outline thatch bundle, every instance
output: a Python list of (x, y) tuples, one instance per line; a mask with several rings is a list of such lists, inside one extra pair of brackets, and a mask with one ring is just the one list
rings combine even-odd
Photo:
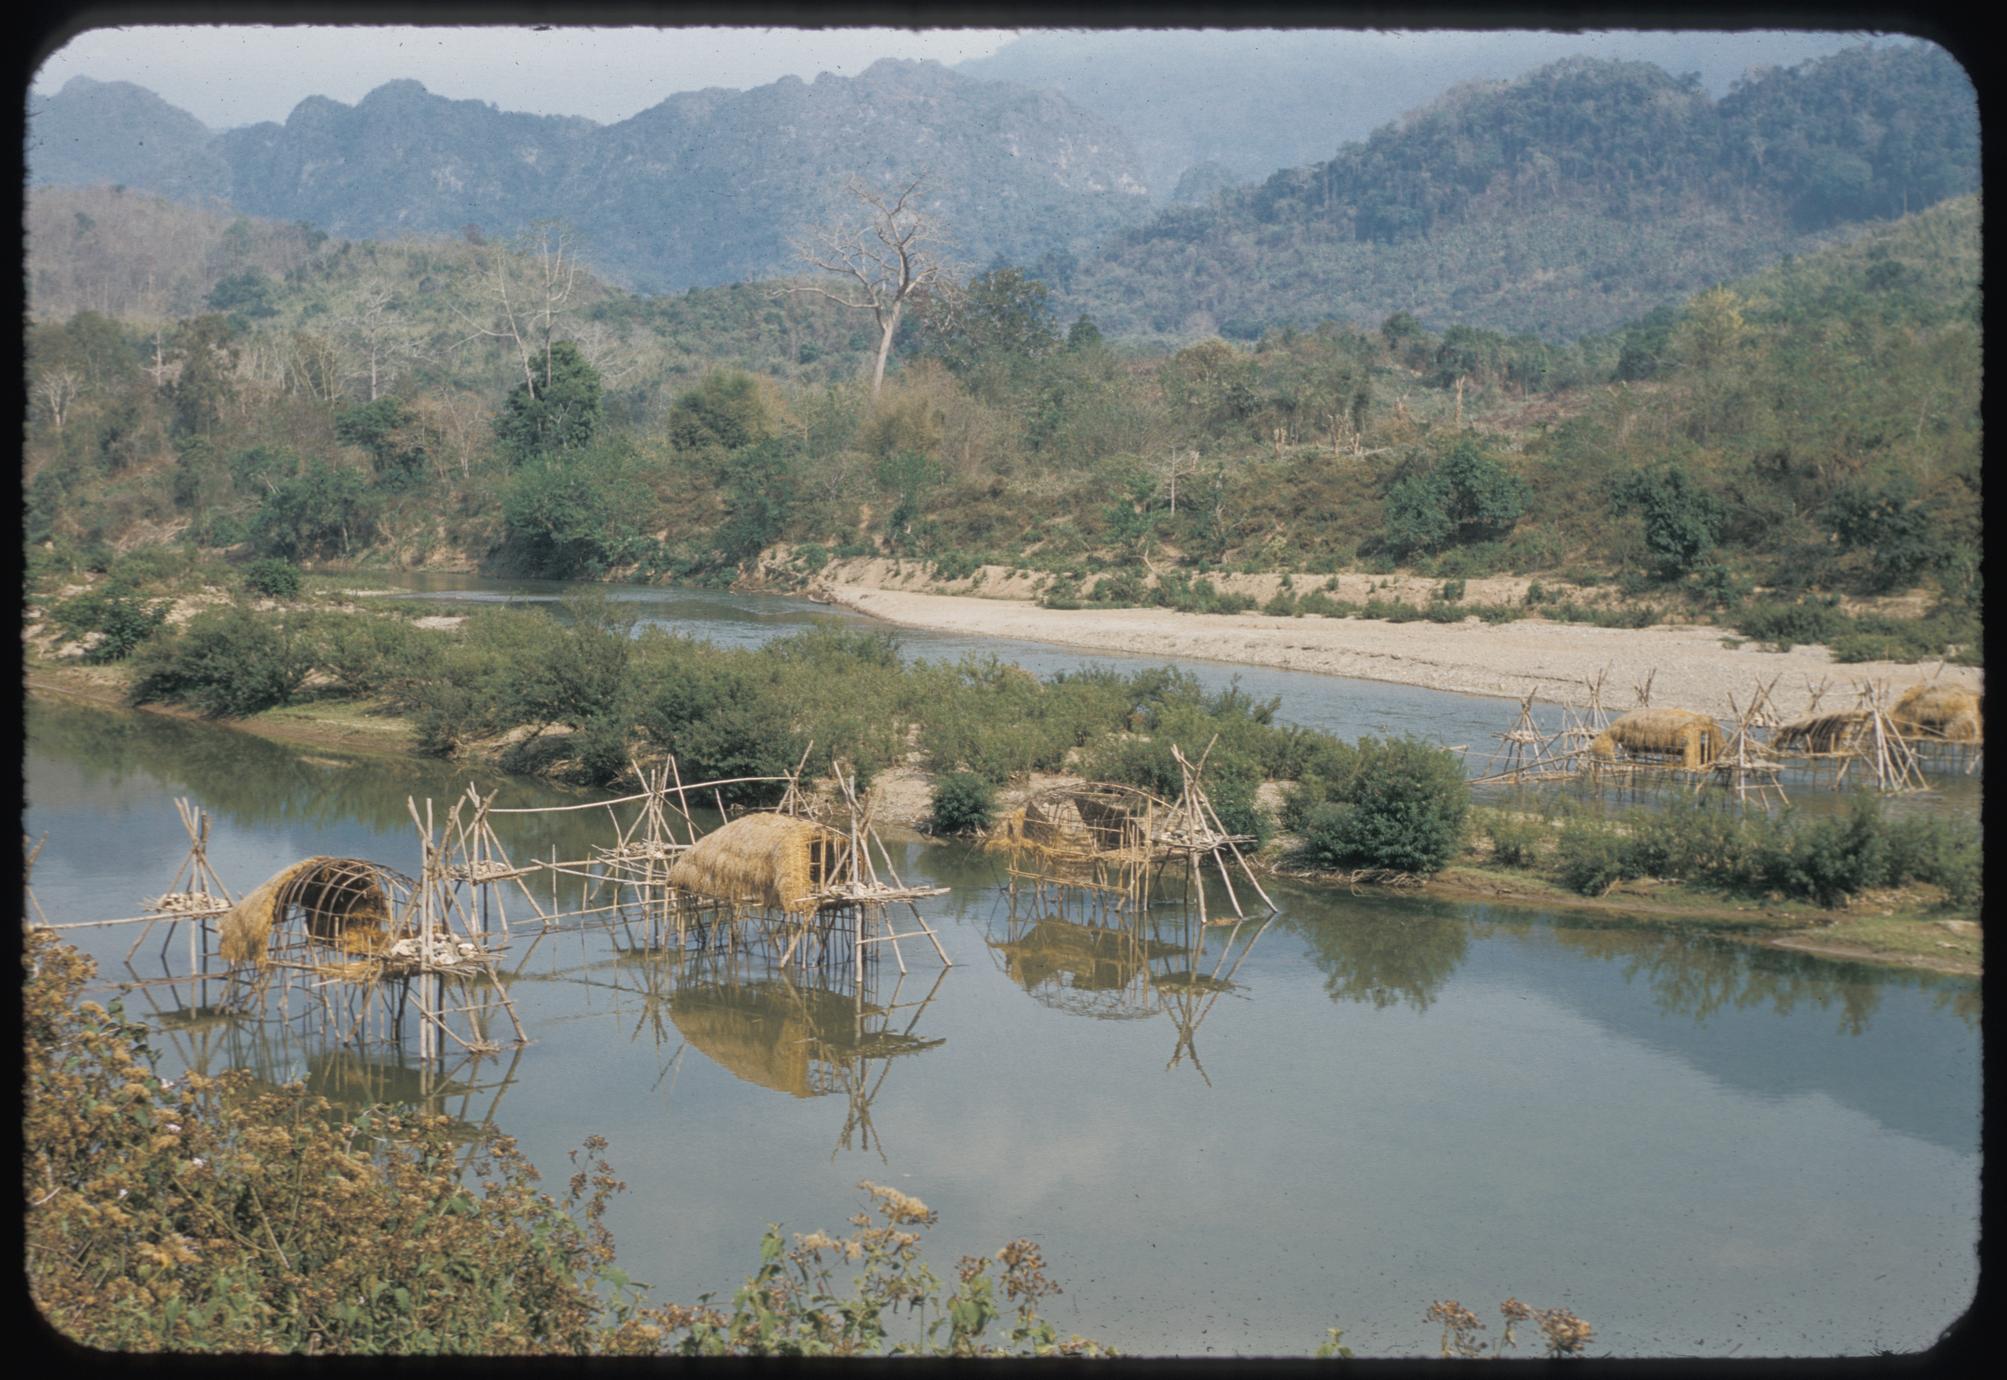
[(1952, 685), (1921, 683), (1908, 688), (1896, 702), (1889, 714), (1891, 722), (1907, 737), (1954, 742), (1978, 742), (1982, 740), (1981, 696), (1975, 691)]
[(219, 919), (220, 949), (225, 960), (233, 964), (261, 960), (273, 931), (299, 927), (306, 941), (353, 955), (376, 955), (386, 950), (398, 939), (388, 887), (399, 884), (408, 892), (411, 879), (363, 860), (314, 856), (288, 867), (251, 892)]
[(848, 840), (836, 831), (814, 822), (772, 813), (742, 815), (701, 838), (677, 860), (667, 875), (670, 884), (697, 895), (736, 904), (754, 904), (792, 916), (803, 916), (817, 909), (818, 896), (838, 872)]
[(1813, 754), (1849, 753), (1857, 750), (1872, 733), (1872, 716), (1867, 710), (1852, 709), (1811, 716), (1782, 726), (1773, 733), (1770, 746), (1779, 751)]
[(1707, 768), (1726, 749), (1726, 739), (1716, 721), (1703, 713), (1675, 708), (1647, 708), (1631, 711), (1611, 723), (1590, 745), (1591, 753), (1608, 760), (1621, 756), (1677, 763), (1689, 769)]

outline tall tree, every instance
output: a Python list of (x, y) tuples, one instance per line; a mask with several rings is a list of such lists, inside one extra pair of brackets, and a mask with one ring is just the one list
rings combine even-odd
[(940, 254), (946, 243), (940, 225), (916, 205), (924, 174), (889, 198), (853, 175), (847, 187), (862, 209), (864, 215), (812, 230), (807, 240), (792, 242), (798, 257), (807, 266), (849, 281), (835, 290), (812, 284), (795, 285), (781, 291), (823, 296), (851, 309), (871, 313), (880, 334), (873, 376), (873, 397), (880, 393), (890, 351), (904, 312), (915, 296), (944, 277), (946, 267)]

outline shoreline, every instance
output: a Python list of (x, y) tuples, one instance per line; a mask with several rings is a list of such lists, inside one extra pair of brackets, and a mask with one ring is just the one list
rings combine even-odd
[[(1579, 896), (1533, 875), (1491, 868), (1465, 858), (1417, 886), (1397, 888), (1368, 883), (1352, 888), (1362, 895), (1400, 896), (1546, 912), (1567, 911), (1594, 916), (1602, 923), (1637, 927), (1688, 926), (1737, 942), (1908, 971), (1927, 971), (1954, 977), (1979, 977), (1983, 971), (1983, 947), (1970, 956), (1919, 953), (1912, 947), (1877, 947), (1868, 933), (1877, 925), (1872, 902), (1853, 910), (1823, 912), (1771, 902), (1739, 903), (1688, 888), (1659, 886), (1602, 897)], [(29, 672), (24, 686), (30, 694), (96, 708), (206, 724), (298, 747), (376, 758), (410, 756), (408, 724), (393, 716), (374, 715), (341, 702), (309, 702), (241, 720), (213, 720), (173, 706), (128, 706), (114, 688), (94, 677), (41, 669)], [(931, 775), (911, 761), (886, 770), (872, 789), (885, 792), (883, 824), (937, 842), (919, 828), (927, 808)], [(1024, 795), (1071, 778), (1042, 774), (998, 793), (1001, 807)], [(1288, 873), (1285, 879), (1321, 889), (1341, 884), (1339, 879)], [(1889, 917), (1904, 925), (1941, 925), (1942, 917), (1917, 913)], [(493, 753), (478, 751), (461, 760), (496, 767)], [(1276, 859), (1264, 856), (1256, 864), (1272, 874)], [(1930, 938), (1948, 948), (1965, 947), (1938, 940), (1934, 928)]]
[(1493, 698), (1586, 704), (1588, 683), (1605, 670), (1604, 708), (1622, 713), (1649, 679), (1653, 705), (1694, 709), (1731, 722), (1758, 683), (1773, 685), (1772, 708), (1785, 720), (1809, 713), (1812, 686), (1828, 681), (1826, 709), (1851, 700), (1857, 682), (1884, 682), (1897, 690), (1924, 679), (1979, 690), (1984, 686), (1982, 669), (1937, 663), (1835, 663), (1826, 647), (1808, 644), (1773, 653), (1712, 626), (1678, 625), (1628, 629), (1530, 619), (1492, 625), (1473, 618), (1457, 624), (1266, 615), (1189, 613), (1157, 608), (1047, 609), (1027, 600), (894, 590), (871, 584), (831, 581), (822, 586), (836, 605), (889, 624), (938, 632), (1017, 639), (1105, 652), (1263, 666)]

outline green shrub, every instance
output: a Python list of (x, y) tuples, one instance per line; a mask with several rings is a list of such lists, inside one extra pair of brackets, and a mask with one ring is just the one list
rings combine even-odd
[(1357, 746), (1357, 763), (1349, 778), (1336, 786), (1332, 799), (1300, 813), (1307, 857), (1318, 866), (1336, 868), (1372, 868), (1426, 875), (1441, 870), (1458, 852), (1469, 803), (1469, 785), (1455, 754), (1413, 737), (1386, 740), (1362, 739)]
[(1556, 840), (1557, 869), (1563, 883), (1581, 895), (1601, 896), (1619, 882), (1640, 875), (1632, 867), (1627, 841), (1605, 824), (1577, 820), (1565, 825)]
[(264, 558), (253, 562), (244, 569), (245, 586), (252, 592), (262, 596), (284, 600), (297, 599), (301, 586), (301, 575), (298, 567), (282, 559)]
[(239, 606), (197, 614), (179, 634), (154, 641), (137, 661), (138, 676), (128, 695), (133, 704), (168, 701), (186, 704), (211, 717), (238, 717), (290, 702), (312, 667), (310, 648), (289, 622), (263, 619)]
[(163, 625), (169, 605), (164, 601), (148, 603), (138, 599), (124, 583), (108, 579), (101, 588), (78, 595), (53, 606), (51, 618), (72, 640), (80, 640), (95, 632), (99, 636), (82, 658), (88, 663), (99, 664), (122, 660), (131, 655)]
[(1487, 815), (1483, 828), (1492, 848), (1493, 861), (1502, 866), (1520, 868), (1532, 867), (1537, 857), (1539, 841), (1544, 837), (1545, 829), (1538, 821), (1500, 812), (1492, 812)]
[(939, 834), (967, 834), (986, 829), (991, 824), (995, 802), (995, 790), (989, 782), (972, 773), (964, 771), (951, 774), (939, 780), (932, 794), (929, 823), (932, 832)]
[(1733, 612), (1733, 625), (1737, 631), (1778, 651), (1789, 651), (1795, 644), (1824, 643), (1847, 630), (1847, 618), (1838, 608), (1836, 598), (1820, 602), (1783, 603), (1772, 601), (1758, 601), (1744, 604)]

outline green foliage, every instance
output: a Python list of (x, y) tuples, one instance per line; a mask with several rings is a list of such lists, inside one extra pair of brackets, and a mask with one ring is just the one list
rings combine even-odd
[(135, 660), (136, 677), (128, 696), (133, 704), (167, 701), (185, 704), (210, 717), (239, 717), (290, 702), (312, 667), (310, 649), (293, 622), (263, 619), (239, 605), (200, 613), (173, 635), (156, 637)]
[(301, 576), (297, 566), (285, 560), (274, 558), (264, 558), (250, 563), (244, 570), (245, 587), (255, 594), (276, 599), (291, 600), (300, 596)]
[(1788, 810), (1779, 816), (1744, 816), (1723, 805), (1679, 799), (1656, 811), (1633, 811), (1612, 820), (1578, 816), (1563, 827), (1556, 846), (1556, 872), (1564, 884), (1583, 894), (1600, 895), (1621, 881), (1647, 877), (1700, 884), (1737, 896), (1781, 895), (1835, 909), (1870, 888), (1921, 882), (1942, 889), (1947, 903), (1958, 908), (1977, 907), (1982, 894), (1981, 839), (1974, 821), (1921, 814), (1890, 817), (1876, 798), (1863, 794), (1851, 801), (1843, 815), (1814, 817)]
[(1676, 464), (1628, 475), (1613, 489), (1613, 500), (1620, 513), (1636, 513), (1642, 517), (1645, 543), (1664, 578), (1680, 578), (1698, 567), (1713, 549), (1722, 521), (1722, 505)]
[(627, 554), (640, 531), (634, 493), (640, 477), (632, 455), (623, 445), (609, 444), (525, 463), (509, 480), (503, 494), (503, 513), (509, 540), (526, 570), (556, 579), (601, 574)]
[(1849, 550), (1864, 550), (1868, 553), (1870, 585), (1884, 592), (1904, 587), (1944, 560), (1946, 554), (1931, 514), (1917, 502), (1917, 484), (1907, 476), (1899, 476), (1876, 488), (1857, 483), (1841, 486), (1827, 509), (1827, 518), (1842, 545)]
[(357, 472), (317, 458), (307, 461), (298, 474), (273, 482), (252, 521), (252, 543), (264, 555), (289, 561), (351, 555), (370, 542), (380, 505)]
[(358, 446), (369, 453), (376, 481), (387, 488), (406, 487), (422, 479), (427, 458), (423, 445), (412, 440), (408, 433), (410, 418), (404, 404), (394, 397), (384, 397), (372, 402), (343, 409), (335, 414), (335, 433), (345, 443)]
[(1382, 538), (1389, 550), (1399, 555), (1434, 552), (1453, 542), (1493, 541), (1507, 534), (1526, 508), (1528, 486), (1491, 457), (1472, 439), (1460, 439), (1440, 463), (1402, 475), (1390, 485), (1385, 495), (1385, 524)]
[(960, 834), (973, 833), (988, 828), (992, 822), (995, 803), (995, 790), (991, 783), (975, 773), (963, 771), (949, 774), (938, 781), (932, 793), (929, 820), (931, 830), (938, 834)]
[(1539, 855), (1541, 842), (1547, 832), (1540, 821), (1499, 811), (1487, 811), (1483, 821), (1484, 832), (1491, 846), (1493, 861), (1502, 867), (1525, 868), (1534, 864)]
[(1046, 285), (1015, 268), (1003, 267), (981, 274), (952, 296), (928, 300), (919, 318), (927, 352), (941, 359), (950, 370), (990, 396), (1001, 394), (1041, 359), (1059, 349)]
[(1746, 603), (1733, 612), (1735, 628), (1745, 636), (1782, 652), (1800, 643), (1826, 643), (1847, 629), (1848, 621), (1837, 605), (1837, 600), (1788, 604), (1772, 601)]
[(602, 384), (598, 371), (591, 366), (571, 341), (552, 342), (542, 359), (532, 359), (531, 375), (508, 392), (495, 423), (496, 435), (504, 454), (518, 466), (543, 457), (583, 450), (592, 443), (603, 409)]
[(1369, 869), (1427, 875), (1441, 870), (1458, 852), (1469, 805), (1469, 785), (1455, 755), (1418, 739), (1361, 739), (1350, 772), (1339, 779), (1321, 779), (1324, 801), (1310, 805), (1311, 792), (1301, 792), (1291, 814), (1301, 821), (1305, 857), (1316, 866), (1346, 870)]
[(82, 640), (95, 633), (98, 637), (85, 652), (83, 660), (94, 665), (126, 659), (163, 625), (169, 605), (165, 601), (145, 602), (136, 596), (128, 580), (108, 579), (97, 589), (75, 596), (52, 607), (51, 617), (71, 640)]
[(768, 439), (773, 427), (754, 377), (740, 370), (719, 370), (706, 375), (696, 387), (678, 397), (668, 412), (668, 436), (679, 453), (712, 456), (739, 450)]

